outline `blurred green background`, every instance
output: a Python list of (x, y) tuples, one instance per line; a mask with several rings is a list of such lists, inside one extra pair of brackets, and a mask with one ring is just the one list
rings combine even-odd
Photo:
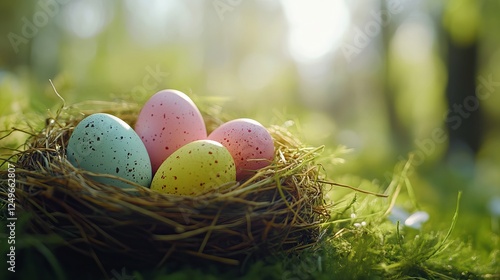
[(36, 1), (2, 1), (0, 5), (0, 129), (5, 130), (28, 119), (42, 124), (48, 110), (60, 107), (61, 103), (49, 83), (50, 78), (68, 104), (91, 99), (103, 100), (128, 99), (142, 101), (160, 89), (175, 88), (188, 94), (212, 98), (230, 116), (254, 118), (266, 125), (283, 123), (292, 120), (302, 139), (310, 145), (326, 145), (326, 154), (341, 144), (353, 150), (345, 156), (346, 163), (338, 166), (325, 164), (329, 177), (340, 182), (347, 173), (372, 181), (383, 189), (389, 184), (394, 165), (414, 152), (414, 168), (411, 177), (417, 197), (436, 225), (448, 225), (453, 212), (457, 191), (464, 190), (462, 218), (458, 225), (462, 235), (491, 249), (490, 233), (498, 232), (499, 206), (491, 198), (500, 196), (500, 32), (500, 2), (467, 0), (434, 1), (430, 0), (354, 1), (265, 1), (222, 0), (202, 1), (161, 1), (40, 0)]

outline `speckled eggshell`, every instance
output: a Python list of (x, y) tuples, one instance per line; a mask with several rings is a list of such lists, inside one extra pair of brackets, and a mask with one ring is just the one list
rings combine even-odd
[(227, 149), (219, 143), (211, 140), (198, 140), (185, 145), (177, 150), (165, 160), (159, 168), (154, 177), (151, 184), (151, 189), (159, 192), (180, 195), (196, 195), (210, 190), (220, 186), (226, 183), (235, 181), (236, 172), (233, 158)]
[(207, 138), (221, 143), (230, 151), (236, 165), (236, 172), (237, 180), (243, 180), (254, 174), (256, 170), (260, 169), (269, 165), (272, 161), (274, 157), (274, 143), (272, 137), (269, 133), (266, 128), (256, 121), (251, 119), (242, 118), (233, 120), (223, 124), (212, 132)]
[[(74, 129), (68, 143), (66, 152), (68, 160), (75, 166), (91, 172), (97, 173), (114, 175), (136, 183), (145, 187), (149, 187), (152, 177), (152, 171), (149, 156), (145, 147), (140, 138), (129, 125), (119, 118), (110, 114), (98, 113), (84, 118)], [(132, 185), (117, 179), (95, 176), (94, 180), (107, 184), (113, 185), (124, 188), (130, 188)]]
[(207, 135), (205, 124), (200, 112), (192, 100), (186, 95), (180, 91), (168, 89), (160, 91), (153, 95), (142, 108), (135, 125), (135, 130), (140, 137), (147, 149), (151, 159), (153, 173), (157, 170), (164, 160), (178, 149), (188, 143), (196, 140), (205, 139)]

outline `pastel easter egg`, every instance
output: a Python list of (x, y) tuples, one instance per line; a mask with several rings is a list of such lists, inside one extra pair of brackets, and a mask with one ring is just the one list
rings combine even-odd
[(205, 124), (200, 112), (192, 100), (185, 94), (176, 90), (168, 89), (160, 91), (155, 94), (146, 102), (138, 116), (135, 126), (135, 130), (143, 142), (150, 156), (153, 172), (157, 170), (164, 160), (178, 149), (186, 144), (196, 140), (205, 139), (207, 135)]
[[(150, 160), (146, 148), (139, 137), (129, 125), (117, 117), (109, 114), (97, 113), (89, 116), (80, 121), (73, 131), (68, 143), (66, 151), (67, 158), (70, 163), (75, 166), (91, 172), (112, 175), (134, 182), (145, 187), (149, 187), (152, 177), (152, 172)], [(130, 188), (132, 185), (117, 179), (97, 176), (95, 175), (94, 180), (107, 184), (113, 185), (124, 188)]]
[(211, 190), (227, 183), (235, 181), (236, 174), (235, 165), (232, 156), (224, 146), (217, 142), (209, 140), (198, 140), (185, 145), (180, 148), (167, 158), (158, 169), (151, 183), (151, 189), (164, 193), (183, 195), (196, 195)]
[(243, 180), (254, 174), (256, 170), (266, 167), (271, 163), (274, 157), (274, 142), (272, 137), (264, 126), (252, 119), (243, 118), (233, 120), (223, 124), (212, 132), (207, 138), (219, 142), (227, 148), (231, 154), (235, 162), (237, 180)]

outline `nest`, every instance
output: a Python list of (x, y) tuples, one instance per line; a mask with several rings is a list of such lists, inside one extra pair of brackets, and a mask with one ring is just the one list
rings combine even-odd
[[(40, 131), (32, 133), (22, 148), (14, 153), (8, 161), (16, 166), (16, 197), (19, 216), (30, 212), (29, 231), (36, 234), (55, 235), (64, 240), (64, 247), (91, 258), (101, 265), (112, 262), (122, 262), (135, 265), (160, 266), (171, 260), (184, 260), (195, 257), (231, 265), (238, 265), (249, 258), (275, 254), (297, 252), (315, 245), (320, 237), (323, 223), (329, 218), (328, 209), (323, 197), (324, 183), (321, 179), (321, 168), (315, 161), (322, 151), (322, 147), (306, 147), (283, 126), (272, 126), (268, 128), (274, 139), (276, 151), (273, 163), (248, 180), (196, 196), (178, 196), (159, 193), (139, 186), (132, 192), (91, 180), (94, 174), (75, 168), (65, 159), (65, 147), (75, 126), (86, 115), (97, 112), (107, 112), (123, 119), (132, 126), (140, 109), (137, 104), (119, 103), (104, 107), (90, 104), (91, 109), (75, 106), (62, 108), (55, 117), (47, 119), (45, 127)], [(222, 123), (221, 119), (208, 109), (202, 110), (209, 132)], [(1, 177), (0, 200), (7, 202), (5, 169)]]

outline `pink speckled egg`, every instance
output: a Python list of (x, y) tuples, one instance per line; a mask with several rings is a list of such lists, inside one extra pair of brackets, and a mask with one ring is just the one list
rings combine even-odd
[(196, 140), (206, 139), (207, 135), (205, 124), (200, 112), (192, 100), (185, 94), (177, 90), (167, 89), (158, 92), (151, 97), (142, 108), (135, 125), (135, 130), (145, 145), (151, 160), (153, 174), (157, 170), (164, 160), (178, 149), (186, 144)]
[(233, 120), (226, 123), (214, 130), (207, 138), (219, 142), (227, 148), (231, 154), (234, 160), (236, 168), (236, 176), (237, 180), (243, 180), (254, 174), (256, 170), (260, 169), (269, 165), (272, 161), (274, 157), (274, 143), (272, 138), (267, 129), (258, 122), (251, 119), (242, 118)]

